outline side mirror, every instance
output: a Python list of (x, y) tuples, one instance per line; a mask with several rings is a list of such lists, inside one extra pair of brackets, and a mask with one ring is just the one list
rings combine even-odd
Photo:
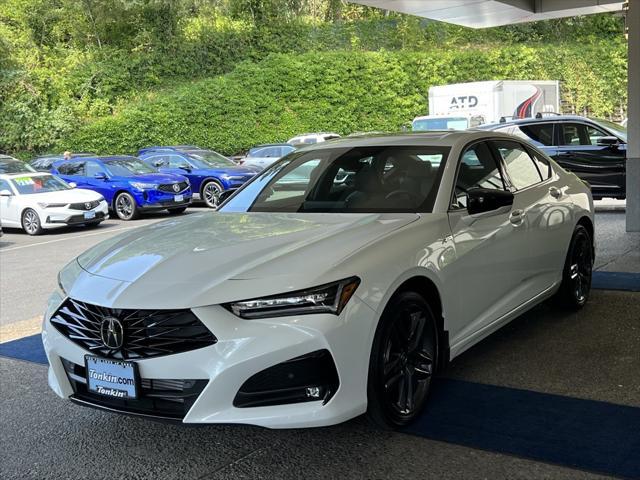
[(186, 171), (187, 172), (191, 172), (191, 167), (188, 165), (181, 165), (179, 168)]
[(514, 197), (512, 193), (507, 191), (501, 190), (478, 188), (473, 188), (467, 191), (467, 209), (470, 215), (477, 214), (486, 212), (496, 210), (502, 207), (509, 206), (513, 204)]
[(98, 172), (94, 174), (94, 178), (98, 180), (105, 180), (107, 179), (107, 175), (103, 172)]
[(235, 189), (229, 189), (224, 191), (219, 195), (218, 199), (220, 204), (225, 201), (233, 195), (237, 190), (237, 188), (233, 188)]
[(6, 189), (0, 191), (0, 197), (8, 197), (13, 196), (12, 192), (10, 190)]
[(597, 145), (602, 146), (617, 147), (620, 143), (620, 142), (617, 137), (613, 136), (605, 136), (603, 137), (599, 137), (597, 141)]
[(164, 163), (162, 160), (159, 160), (154, 162), (153, 161), (153, 165), (157, 168), (163, 167)]
[(68, 185), (72, 188), (76, 188), (77, 186), (78, 185), (74, 182), (68, 182)]

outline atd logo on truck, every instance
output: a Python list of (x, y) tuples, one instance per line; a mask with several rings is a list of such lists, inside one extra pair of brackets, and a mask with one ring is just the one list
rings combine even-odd
[(450, 108), (453, 109), (472, 108), (478, 105), (478, 98), (472, 94), (468, 96), (457, 96), (452, 97), (450, 104)]

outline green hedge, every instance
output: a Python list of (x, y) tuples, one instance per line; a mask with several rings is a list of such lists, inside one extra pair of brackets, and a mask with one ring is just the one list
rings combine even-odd
[(96, 120), (69, 134), (65, 134), (57, 144), (57, 148), (108, 153), (131, 153), (146, 145), (192, 143), (213, 148), (230, 155), (259, 143), (282, 141), (298, 133), (310, 131), (335, 131), (342, 134), (372, 130), (397, 131), (414, 117), (428, 111), (427, 95), (429, 86), (449, 83), (498, 79), (559, 79), (565, 105), (579, 112), (587, 111), (594, 116), (607, 116), (626, 101), (626, 49), (622, 43), (604, 43), (588, 46), (521, 46), (485, 49), (447, 50), (423, 52), (312, 52), (304, 54), (274, 54), (262, 61), (240, 63), (232, 73), (208, 79), (184, 83), (174, 88), (148, 94), (123, 107), (113, 115)]

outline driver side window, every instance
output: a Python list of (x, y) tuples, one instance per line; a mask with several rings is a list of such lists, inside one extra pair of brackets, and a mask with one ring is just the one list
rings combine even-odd
[(452, 209), (465, 209), (467, 206), (467, 191), (473, 188), (478, 188), (502, 190), (506, 190), (502, 175), (486, 143), (482, 142), (470, 147), (462, 154), (456, 180), (452, 205)]
[(170, 155), (172, 156), (168, 156), (168, 166), (171, 168), (180, 168), (185, 167), (189, 168), (190, 166), (186, 159), (180, 156), (176, 155)]

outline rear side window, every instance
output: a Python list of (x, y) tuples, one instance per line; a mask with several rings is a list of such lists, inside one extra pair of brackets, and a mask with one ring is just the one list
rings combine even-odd
[(549, 161), (544, 157), (537, 152), (529, 150), (529, 152), (541, 176), (543, 181), (548, 179), (551, 175), (551, 167)]
[(498, 152), (504, 163), (507, 174), (513, 186), (518, 190), (523, 189), (540, 182), (542, 179), (533, 160), (524, 147), (516, 142), (506, 141), (493, 141), (494, 147)]
[(478, 143), (467, 149), (462, 155), (457, 177), (452, 205), (454, 209), (466, 208), (467, 196), (467, 191), (473, 188), (480, 188), (501, 190), (505, 190), (505, 185), (499, 169), (486, 143)]
[(537, 123), (539, 124), (521, 125), (517, 126), (514, 130), (515, 134), (524, 138), (528, 139), (538, 146), (549, 146), (554, 145), (554, 139), (553, 135), (554, 129), (553, 123)]
[(84, 172), (84, 162), (66, 162), (58, 165), (57, 169), (60, 173), (64, 175), (77, 176), (82, 176)]

